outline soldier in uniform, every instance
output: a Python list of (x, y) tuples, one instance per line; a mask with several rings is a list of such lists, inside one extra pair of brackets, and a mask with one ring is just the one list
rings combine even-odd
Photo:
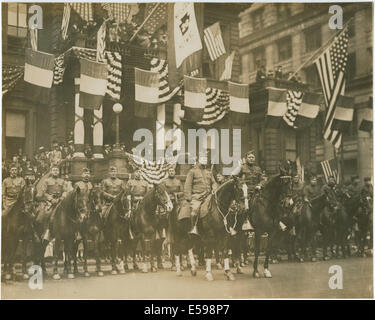
[(53, 145), (53, 149), (49, 154), (49, 159), (51, 166), (53, 165), (57, 165), (61, 162), (62, 158), (62, 153), (57, 142), (54, 142)]
[(112, 202), (121, 191), (125, 190), (125, 186), (123, 181), (118, 178), (117, 177), (117, 168), (113, 166), (111, 166), (109, 170), (109, 178), (103, 180), (101, 186), (102, 189), (105, 202), (102, 209), (102, 217), (106, 217), (107, 214), (112, 203)]
[(5, 218), (16, 201), (20, 192), (25, 185), (25, 181), (22, 177), (18, 177), (18, 169), (16, 165), (12, 164), (10, 167), (10, 176), (4, 179), (2, 186), (2, 217)]
[[(336, 188), (336, 182), (334, 177), (333, 176), (329, 176), (328, 181), (328, 183), (323, 186), (322, 189), (322, 193), (326, 196), (328, 200), (331, 204), (332, 206), (332, 202), (337, 202), (335, 190)], [(330, 209), (332, 209), (331, 207)]]
[(176, 173), (175, 168), (170, 168), (168, 171), (168, 178), (164, 180), (161, 184), (165, 186), (168, 193), (172, 201), (174, 199), (177, 204), (179, 200), (183, 194), (183, 186), (181, 182), (177, 177), (176, 179)]
[(49, 241), (50, 239), (50, 224), (53, 220), (55, 209), (57, 205), (65, 196), (67, 192), (67, 185), (65, 180), (60, 177), (60, 173), (58, 165), (53, 165), (51, 169), (51, 176), (46, 179), (43, 183), (41, 188), (39, 201), (43, 201), (42, 202), (39, 213), (36, 220), (37, 224), (43, 227), (44, 234), (43, 239)]
[(317, 179), (316, 177), (312, 175), (310, 178), (310, 184), (306, 185), (303, 189), (303, 191), (304, 201), (310, 203), (310, 200), (315, 198), (319, 196), (321, 193), (321, 191), (317, 183)]
[(365, 177), (364, 180), (364, 185), (361, 189), (360, 193), (360, 197), (361, 207), (364, 208), (364, 205), (368, 199), (370, 199), (372, 205), (373, 193), (373, 188), (370, 177)]
[(126, 186), (127, 189), (130, 194), (128, 198), (131, 202), (132, 211), (134, 211), (149, 189), (148, 183), (144, 180), (143, 180), (139, 170), (138, 170), (134, 172), (134, 179), (129, 179), (129, 180)]
[(351, 177), (351, 183), (348, 187), (348, 190), (349, 194), (352, 198), (357, 197), (360, 195), (361, 191), (360, 181), (359, 177), (355, 175)]
[[(248, 193), (249, 195), (249, 199), (253, 199), (253, 196), (256, 190), (260, 190), (265, 183), (265, 181), (262, 170), (257, 166), (255, 164), (255, 156), (253, 151), (248, 151), (246, 155), (246, 160), (241, 166), (239, 172), (234, 172), (234, 174), (239, 175), (240, 179), (246, 184)], [(250, 223), (249, 228), (254, 229)], [(251, 206), (251, 200), (250, 202), (250, 208)]]
[(85, 199), (88, 199), (91, 189), (92, 191), (93, 186), (91, 182), (90, 183), (91, 176), (90, 171), (88, 168), (84, 168), (82, 172), (82, 179), (74, 184), (74, 187), (79, 187), (80, 191), (82, 195)]
[(199, 210), (201, 204), (204, 200), (212, 191), (216, 189), (216, 183), (214, 178), (211, 172), (207, 167), (207, 157), (200, 155), (197, 165), (188, 172), (185, 183), (184, 188), (184, 192), (185, 200), (190, 203), (191, 213), (191, 219), (192, 229), (189, 233), (196, 233), (194, 229), (197, 223)]

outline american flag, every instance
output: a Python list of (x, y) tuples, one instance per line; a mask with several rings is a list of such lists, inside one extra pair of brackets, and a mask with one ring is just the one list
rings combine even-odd
[(324, 138), (332, 143), (337, 149), (341, 145), (342, 135), (339, 131), (331, 129), (336, 107), (337, 100), (340, 95), (344, 95), (345, 89), (345, 79), (348, 51), (347, 52), (348, 42), (348, 31), (347, 26), (332, 42), (326, 50), (314, 62), (317, 69), (323, 92), (327, 108), (327, 112), (323, 130)]
[(158, 5), (157, 9), (155, 11), (146, 22), (144, 26), (144, 28), (149, 34), (153, 34), (162, 26), (167, 24), (168, 17), (167, 14), (167, 7), (168, 3), (147, 3), (146, 5), (145, 14), (145, 18), (149, 15), (156, 5)]
[(286, 123), (291, 127), (294, 127), (294, 123), (296, 119), (299, 110), (301, 106), (302, 102), (303, 93), (299, 91), (287, 90), (286, 98), (287, 102), (287, 111), (284, 115), (283, 118)]
[(203, 118), (202, 116), (202, 121), (198, 122), (198, 124), (203, 125), (210, 125), (217, 122), (225, 117), (229, 110), (229, 93), (220, 89), (214, 88), (206, 88), (206, 99), (207, 103), (204, 109)]
[(53, 76), (54, 80), (54, 85), (58, 85), (62, 83), (65, 70), (65, 54), (61, 54), (61, 55), (55, 58), (54, 63), (54, 72)]
[(92, 3), (74, 2), (76, 3), (71, 3), (71, 6), (73, 10), (77, 12), (80, 17), (85, 21), (93, 21), (93, 5)]
[(204, 30), (204, 40), (211, 60), (214, 61), (221, 56), (226, 53), (219, 22), (217, 22), (212, 25)]
[(232, 75), (232, 71), (233, 63), (235, 55), (235, 51), (231, 51), (233, 52), (226, 58), (225, 63), (225, 68), (221, 76), (220, 75), (220, 80), (230, 80)]
[(335, 159), (330, 159), (332, 160), (325, 160), (320, 162), (326, 182), (328, 182), (329, 177), (332, 176), (335, 178), (337, 184), (340, 183), (340, 179), (339, 174), (337, 162)]
[(106, 44), (105, 40), (106, 36), (106, 22), (103, 22), (97, 33), (97, 53), (96, 60), (99, 62), (103, 62), (105, 59), (105, 50)]
[(62, 34), (62, 38), (64, 41), (67, 37), (67, 34), (69, 26), (70, 17), (71, 11), (71, 6), (69, 3), (65, 3), (64, 6), (63, 16), (62, 21), (61, 30)]

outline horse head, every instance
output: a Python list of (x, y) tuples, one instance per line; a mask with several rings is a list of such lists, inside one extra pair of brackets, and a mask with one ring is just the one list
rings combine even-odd
[(101, 186), (95, 185), (90, 192), (89, 197), (89, 202), (91, 207), (90, 209), (92, 213), (96, 214), (100, 214), (100, 213), (102, 210), (103, 204), (104, 202), (103, 193), (100, 187)]
[(88, 203), (87, 199), (79, 187), (80, 186), (76, 186), (73, 192), (74, 192), (74, 207), (78, 216), (77, 218), (80, 223), (83, 223), (88, 217), (89, 210), (88, 209)]
[(173, 204), (167, 192), (166, 187), (162, 184), (156, 184), (154, 187), (155, 196), (158, 204), (165, 208), (168, 211), (166, 212), (171, 212), (173, 209)]

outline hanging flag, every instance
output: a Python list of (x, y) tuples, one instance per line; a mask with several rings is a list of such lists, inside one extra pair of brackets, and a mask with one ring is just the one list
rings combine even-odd
[(372, 133), (371, 132), (373, 129), (373, 115), (372, 102), (372, 98), (371, 98), (369, 103), (369, 107), (364, 109), (358, 116), (361, 116), (362, 119), (359, 126), (359, 130), (368, 132)]
[(96, 60), (100, 62), (104, 62), (105, 58), (105, 54), (106, 42), (105, 43), (106, 37), (106, 21), (104, 21), (99, 29), (97, 33), (97, 53)]
[(135, 67), (135, 116), (145, 118), (154, 117), (156, 112), (156, 107), (159, 102), (159, 74), (156, 72), (139, 69)]
[(152, 35), (153, 34), (162, 26), (167, 24), (167, 8), (168, 4), (166, 3), (148, 3), (146, 4), (145, 13), (145, 17), (149, 16), (149, 15), (156, 5), (158, 4), (157, 8), (146, 22), (144, 26), (144, 28), (148, 33)]
[(169, 78), (169, 84), (172, 89), (179, 85), (179, 82), (183, 79), (184, 75), (189, 75), (194, 70), (201, 70), (202, 64), (202, 45), (200, 33), (203, 27), (203, 3), (179, 3), (168, 3), (168, 50), (167, 54), (168, 58)]
[(330, 160), (325, 160), (320, 162), (321, 167), (325, 178), (326, 183), (328, 183), (328, 179), (331, 175), (332, 176), (335, 178), (337, 184), (340, 183), (340, 179), (339, 175), (338, 166), (336, 159), (332, 159)]
[(219, 22), (217, 22), (205, 29), (204, 30), (204, 39), (206, 46), (208, 52), (210, 57), (211, 61), (214, 61), (224, 54), (226, 53), (224, 43), (222, 36)]
[(249, 89), (248, 84), (241, 84), (235, 83), (228, 81), (229, 97), (229, 103), (231, 119), (234, 124), (246, 124), (249, 120), (250, 109), (249, 96)]
[(31, 46), (32, 50), (37, 51), (38, 49), (38, 32), (36, 28), (30, 28), (30, 38)]
[(182, 87), (178, 86), (173, 90), (170, 89), (168, 81), (168, 64), (166, 60), (157, 58), (153, 58), (150, 63), (151, 65), (151, 71), (156, 72), (158, 73), (159, 85), (159, 102), (162, 103), (169, 101), (181, 88)]
[(235, 51), (231, 51), (233, 52), (225, 59), (225, 67), (223, 72), (220, 77), (220, 80), (230, 80), (232, 75), (232, 71), (233, 63), (235, 55)]
[(80, 107), (84, 108), (93, 109), (99, 109), (102, 104), (107, 88), (107, 84), (108, 70), (107, 64), (86, 60), (88, 59), (81, 59), (80, 62), (81, 69), (80, 76), (80, 98), (79, 103)]
[(289, 126), (294, 127), (294, 123), (296, 119), (297, 115), (298, 112), (301, 106), (303, 93), (299, 91), (287, 90), (286, 95), (287, 106), (287, 110), (285, 114), (283, 115), (283, 119)]
[(24, 66), (3, 65), (2, 72), (2, 95), (3, 95), (10, 91), (14, 88), (17, 83), (19, 79), (21, 79), (24, 74)]
[(65, 40), (66, 40), (69, 26), (69, 22), (71, 13), (71, 7), (69, 3), (64, 3), (64, 8), (62, 21), (61, 30), (62, 39)]
[(343, 96), (339, 96), (336, 103), (335, 113), (333, 118), (332, 125), (332, 130), (336, 130), (341, 133), (341, 134), (349, 129), (350, 125), (353, 120), (354, 110), (354, 98), (352, 97)]
[(225, 117), (229, 110), (229, 96), (228, 92), (226, 92), (220, 89), (214, 88), (206, 88), (206, 106), (204, 107), (202, 119), (201, 121), (197, 122), (200, 125), (206, 126), (211, 125), (219, 121)]
[(54, 70), (53, 79), (54, 77), (53, 83), (54, 85), (58, 85), (62, 83), (66, 65), (65, 64), (65, 54), (61, 54), (61, 55), (55, 58), (54, 63)]
[(295, 119), (293, 124), (292, 124), (294, 128), (299, 130), (304, 129), (311, 126), (314, 119), (318, 116), (323, 97), (321, 94), (309, 92), (304, 92), (301, 105), (298, 110), (297, 115)]
[(54, 59), (54, 55), (38, 51), (34, 51), (30, 48), (26, 49), (25, 63), (25, 67), (24, 80), (29, 83), (33, 85), (45, 88), (51, 88), (53, 81)]
[(345, 89), (345, 79), (348, 51), (347, 52), (348, 42), (348, 30), (346, 26), (339, 36), (335, 37), (331, 44), (329, 46), (314, 62), (317, 69), (327, 109), (323, 132), (324, 138), (332, 143), (337, 148), (341, 145), (342, 135), (338, 130), (333, 130), (332, 126), (337, 102), (340, 95), (344, 95)]
[(108, 67), (108, 77), (107, 88), (106, 92), (108, 96), (114, 100), (120, 100), (121, 93), (122, 77), (122, 57), (120, 53), (116, 52), (112, 52), (106, 51), (105, 55)]
[(273, 128), (279, 128), (283, 117), (287, 110), (286, 93), (286, 89), (268, 88), (268, 102), (266, 118), (266, 127)]
[(77, 2), (73, 2), (75, 3), (71, 3), (72, 9), (79, 15), (81, 19), (87, 22), (89, 21), (93, 21), (93, 12), (92, 7), (93, 3), (87, 3)]
[(203, 116), (205, 105), (206, 107), (206, 96), (207, 80), (202, 78), (196, 78), (184, 76), (184, 98), (185, 120), (197, 122), (201, 121)]

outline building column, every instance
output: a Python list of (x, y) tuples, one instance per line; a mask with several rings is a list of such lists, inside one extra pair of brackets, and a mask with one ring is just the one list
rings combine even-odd
[[(357, 143), (357, 162), (358, 174), (362, 185), (364, 177), (373, 177), (373, 145), (372, 132), (368, 132), (360, 130), (358, 130)], [(358, 129), (363, 119), (369, 119), (368, 112), (373, 110), (366, 108), (359, 108), (356, 110), (357, 114), (357, 127)]]
[(101, 105), (99, 109), (95, 109), (93, 113), (94, 118), (93, 129), (93, 157), (99, 159), (104, 158), (103, 153), (103, 105)]
[(83, 158), (85, 157), (84, 152), (84, 134), (85, 136), (84, 129), (84, 109), (79, 106), (79, 92), (80, 78), (75, 78), (75, 112), (74, 135), (74, 145), (75, 151), (73, 157), (74, 158)]

